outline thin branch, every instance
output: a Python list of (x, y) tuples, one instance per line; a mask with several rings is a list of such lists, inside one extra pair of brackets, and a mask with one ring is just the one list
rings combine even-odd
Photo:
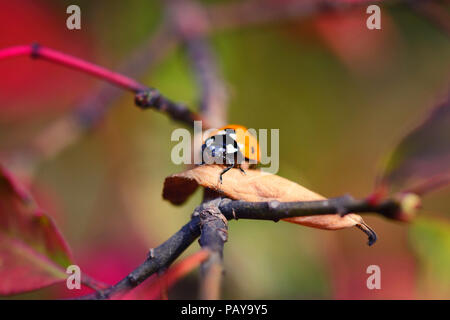
[[(413, 194), (405, 194), (379, 202), (371, 201), (370, 198), (361, 200), (356, 200), (350, 196), (346, 196), (325, 200), (298, 202), (281, 202), (277, 201), (261, 202), (249, 202), (237, 200), (226, 199), (222, 199), (219, 205), (219, 210), (228, 220), (237, 219), (271, 220), (276, 222), (282, 219), (297, 217), (332, 214), (337, 214), (344, 215), (348, 213), (377, 213), (388, 218), (401, 221), (409, 221), (417, 209), (420, 205), (420, 198)], [(369, 240), (368, 244), (371, 245), (377, 240), (377, 234), (367, 225), (362, 223), (356, 226), (368, 235)]]
[(20, 46), (12, 47), (0, 50), (0, 59), (10, 58), (19, 56), (28, 55), (34, 58), (38, 58), (62, 65), (73, 69), (87, 73), (118, 86), (135, 93), (135, 104), (143, 109), (153, 108), (167, 114), (174, 119), (183, 122), (189, 126), (193, 126), (193, 120), (201, 120), (201, 117), (189, 110), (186, 106), (179, 104), (173, 102), (169, 99), (160, 94), (158, 90), (146, 86), (133, 79), (119, 73), (111, 71), (105, 68), (64, 53), (34, 44), (30, 46)]
[(45, 47), (41, 46), (38, 44), (34, 44), (30, 45), (24, 45), (7, 48), (0, 50), (0, 60), (20, 56), (29, 56), (35, 59), (39, 59), (48, 61), (86, 73), (98, 78), (109, 82), (114, 85), (121, 87), (124, 89), (137, 93), (149, 89), (144, 85), (143, 85), (131, 78), (86, 61), (64, 53)]
[(79, 298), (91, 300), (119, 298), (151, 276), (160, 270), (165, 269), (182, 253), (190, 246), (195, 239), (199, 237), (200, 233), (200, 219), (198, 216), (194, 216), (191, 220), (172, 236), (158, 247), (150, 250), (148, 257), (143, 263), (134, 270), (126, 277), (113, 286), (95, 293)]
[(317, 215), (333, 214), (360, 213), (377, 213), (389, 218), (398, 220), (400, 206), (398, 202), (393, 200), (387, 200), (377, 204), (372, 204), (366, 200), (357, 200), (349, 196), (342, 197), (324, 200), (291, 202), (281, 202), (276, 200), (265, 202), (249, 202), (238, 200), (223, 199), (219, 207), (221, 212), (228, 218), (235, 219), (249, 219), (278, 221), (287, 218)]
[(223, 271), (223, 251), (224, 245), (227, 240), (228, 236), (227, 220), (221, 213), (218, 207), (221, 199), (215, 199), (211, 201), (204, 202), (198, 214), (201, 222), (201, 235), (199, 241), (202, 248), (208, 250), (210, 253), (209, 257), (202, 265), (202, 278), (200, 292), (200, 299), (215, 300), (220, 298), (220, 290)]

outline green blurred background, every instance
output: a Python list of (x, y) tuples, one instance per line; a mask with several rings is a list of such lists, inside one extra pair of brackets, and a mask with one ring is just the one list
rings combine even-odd
[[(370, 31), (365, 28), (365, 8), (347, 14), (314, 16), (293, 21), (219, 32), (209, 37), (230, 92), (229, 121), (253, 128), (280, 128), (280, 175), (329, 197), (348, 193), (362, 198), (371, 192), (384, 160), (398, 141), (420, 121), (446, 87), (450, 68), (450, 42), (444, 33), (403, 5), (382, 7), (382, 31)], [(71, 247), (82, 270), (110, 283), (120, 279), (145, 258), (146, 250), (164, 241), (186, 222), (203, 195), (199, 191), (183, 207), (175, 207), (161, 198), (164, 177), (184, 169), (171, 163), (171, 132), (179, 126), (165, 115), (150, 110), (144, 112), (134, 107), (132, 94), (126, 93), (114, 105), (101, 126), (38, 168), (33, 186), (41, 203), (56, 220)], [(379, 241), (369, 249), (364, 234), (353, 228), (334, 232), (307, 228), (292, 224), (241, 220), (229, 223), (229, 239), (224, 251), (226, 272), (223, 291), (223, 298), (278, 299), (319, 298), (346, 299), (383, 299), (450, 298), (450, 213), (449, 187), (426, 197), (418, 219), (408, 225), (369, 215), (363, 218), (378, 232)], [(160, 1), (18, 1), (11, 4), (2, 0), (0, 47), (36, 41), (114, 69), (137, 47), (149, 38), (162, 19)], [(22, 58), (0, 63), (0, 74), (9, 72), (11, 80), (0, 91), (0, 150), (5, 152), (17, 149), (55, 119), (69, 112), (76, 102), (100, 83), (88, 76), (40, 61)], [(193, 110), (197, 107), (199, 94), (189, 62), (182, 47), (178, 47), (141, 80), (176, 101), (186, 102)], [(197, 271), (180, 281), (169, 293), (170, 298), (194, 298), (199, 283)], [(65, 28), (66, 6), (77, 3), (82, 9), (82, 31), (69, 31)], [(372, 264), (381, 266), (381, 290), (368, 290), (366, 268)], [(63, 289), (56, 287), (17, 297), (48, 298), (58, 296)], [(199, 250), (195, 242), (183, 256)]]

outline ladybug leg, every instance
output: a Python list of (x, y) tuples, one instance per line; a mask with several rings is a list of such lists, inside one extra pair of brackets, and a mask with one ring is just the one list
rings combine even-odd
[(223, 181), (222, 179), (222, 176), (232, 168), (234, 167), (234, 164), (224, 169), (221, 173), (219, 177), (220, 183), (221, 185)]
[(241, 167), (239, 167), (239, 169), (245, 176), (246, 174), (245, 170)]

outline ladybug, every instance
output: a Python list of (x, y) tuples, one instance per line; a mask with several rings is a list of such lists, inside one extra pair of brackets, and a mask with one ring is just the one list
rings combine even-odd
[(233, 167), (239, 168), (241, 172), (245, 174), (243, 166), (247, 168), (254, 167), (260, 162), (260, 149), (256, 137), (250, 133), (246, 127), (239, 125), (228, 125), (212, 133), (204, 142), (202, 146), (202, 164), (222, 164), (227, 166), (221, 173), (219, 179), (222, 184), (222, 176)]

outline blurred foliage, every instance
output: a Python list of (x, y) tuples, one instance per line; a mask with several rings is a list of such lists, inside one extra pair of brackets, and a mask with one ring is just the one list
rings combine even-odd
[(418, 254), (421, 262), (422, 271), (428, 280), (428, 282), (421, 285), (429, 286), (430, 281), (437, 284), (433, 289), (431, 298), (438, 298), (450, 295), (450, 276), (449, 272), (450, 268), (450, 224), (446, 221), (442, 221), (424, 218), (415, 222), (411, 228), (410, 232), (411, 244)]
[[(314, 17), (294, 22), (248, 28), (212, 35), (211, 40), (230, 90), (229, 122), (242, 124), (252, 128), (280, 128), (280, 174), (328, 197), (348, 193), (361, 198), (371, 192), (383, 158), (402, 137), (422, 119), (426, 106), (433, 104), (437, 92), (445, 88), (450, 64), (450, 43), (447, 37), (425, 20), (400, 5), (382, 11), (389, 21), (390, 36), (383, 40), (389, 50), (371, 58), (371, 68), (346, 63), (317, 31)], [(128, 261), (136, 262), (145, 259), (145, 250), (162, 242), (186, 222), (193, 209), (202, 199), (200, 191), (181, 208), (162, 201), (161, 194), (164, 177), (184, 169), (170, 162), (171, 131), (179, 126), (162, 114), (151, 111), (142, 112), (133, 106), (132, 96), (126, 93), (116, 104), (99, 129), (86, 135), (81, 141), (41, 166), (35, 180), (35, 189), (44, 190), (46, 201), (55, 208), (55, 217), (83, 270), (99, 275), (102, 269), (110, 269), (125, 259), (119, 252), (119, 247), (129, 248)], [(449, 252), (439, 226), (425, 219), (413, 226), (408, 238), (408, 226), (369, 216), (365, 220), (377, 230), (381, 241), (369, 249), (359, 231), (351, 230), (332, 232), (303, 228), (292, 224), (248, 221), (230, 222), (230, 237), (225, 249), (226, 276), (224, 298), (278, 298), (282, 299), (350, 297), (352, 292), (366, 292), (365, 271), (369, 264), (381, 264), (392, 277), (405, 273), (395, 266), (416, 256), (422, 265), (431, 265), (445, 272)], [(42, 1), (42, 10), (50, 12), (60, 24), (64, 24), (66, 3), (82, 5), (82, 40), (76, 40), (74, 32), (59, 30), (70, 45), (60, 44), (54, 47), (112, 68), (118, 66), (136, 46), (149, 37), (162, 17), (158, 1)], [(17, 59), (10, 62), (19, 67), (17, 75), (27, 70), (42, 87), (51, 87), (45, 94), (34, 93), (32, 104), (34, 112), (23, 112), (20, 117), (11, 118), (4, 111), (0, 117), (0, 149), (4, 150), (19, 146), (38, 131), (34, 122), (43, 126), (72, 107), (75, 101), (98, 84), (89, 77), (64, 69), (57, 85), (43, 71), (59, 69), (44, 62)], [(180, 47), (142, 80), (158, 89), (173, 100), (185, 102), (194, 109), (198, 104), (198, 90), (187, 59)], [(376, 298), (427, 297), (434, 289), (441, 286), (441, 279), (428, 278), (422, 269), (414, 276), (427, 285), (413, 294), (409, 292), (412, 277), (397, 277), (396, 287), (405, 289), (380, 291)], [(425, 207), (435, 215), (450, 212), (448, 188), (425, 201)], [(173, 297), (192, 297), (192, 277), (174, 287)], [(96, 252), (118, 252), (115, 259), (99, 259), (95, 268), (89, 263)], [(26, 37), (15, 36), (13, 43), (29, 42), (37, 28), (28, 28)], [(25, 106), (22, 98), (6, 100), (9, 110)], [(350, 34), (352, 38), (369, 37), (364, 41), (369, 44), (377, 31)], [(129, 262), (114, 274), (117, 279), (133, 268)], [(82, 43), (89, 48), (84, 52), (71, 49)], [(23, 97), (34, 88), (21, 86)], [(61, 85), (71, 88), (62, 94), (57, 93)], [(33, 297), (53, 296), (47, 290)], [(199, 249), (195, 243), (184, 255)], [(448, 291), (435, 298), (450, 298)], [(426, 251), (432, 242), (436, 250)], [(17, 27), (10, 27), (12, 36)], [(348, 270), (358, 270), (358, 276)], [(7, 66), (2, 62), (0, 72)]]

